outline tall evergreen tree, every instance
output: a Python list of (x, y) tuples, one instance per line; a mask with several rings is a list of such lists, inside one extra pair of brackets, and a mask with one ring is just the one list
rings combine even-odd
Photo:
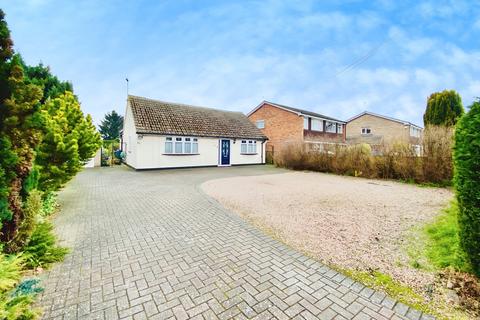
[(462, 117), (457, 125), (455, 135), (454, 159), (455, 161), (455, 176), (454, 180), (459, 207), (458, 221), (460, 229), (460, 236), (461, 244), (468, 256), (474, 271), (478, 275), (480, 275), (480, 130), (480, 101), (477, 101), (472, 104), (468, 113)]
[(454, 126), (459, 118), (464, 114), (464, 110), (460, 95), (454, 90), (444, 90), (444, 91), (431, 94), (427, 101), (427, 106), (424, 115), (424, 126), (433, 125), (437, 125)]
[(54, 99), (48, 99), (44, 107), (43, 114), (45, 119), (43, 130), (44, 137), (42, 142), (39, 147), (36, 162), (39, 168), (40, 175), (39, 180), (39, 189), (46, 191), (53, 191), (58, 189), (71, 179), (94, 154), (99, 149), (101, 142), (100, 136), (93, 124), (90, 116), (85, 117), (76, 98), (71, 92), (67, 91), (65, 94), (61, 95)]
[(35, 153), (34, 151), (41, 139), (40, 129), (41, 125), (40, 106), (39, 102), (42, 96), (41, 88), (33, 84), (27, 84), (25, 80), (20, 57), (14, 54), (13, 45), (3, 11), (0, 10), (0, 123), (0, 144), (1, 148), (0, 165), (0, 214), (2, 226), (1, 238), (7, 245), (7, 250), (12, 251), (18, 250), (18, 245), (12, 242), (24, 217), (23, 210), (23, 201), (26, 196), (23, 189), (25, 181), (27, 181), (32, 171)]
[(123, 116), (119, 115), (114, 109), (112, 112), (106, 114), (99, 127), (101, 135), (104, 140), (114, 140), (119, 139), (120, 133), (123, 126)]
[(28, 82), (35, 84), (43, 88), (43, 96), (41, 100), (42, 105), (49, 98), (55, 98), (63, 94), (67, 91), (73, 92), (73, 86), (70, 82), (66, 81), (62, 81), (52, 74), (49, 67), (45, 66), (41, 63), (36, 66), (28, 66), (22, 60), (22, 65), (26, 77)]

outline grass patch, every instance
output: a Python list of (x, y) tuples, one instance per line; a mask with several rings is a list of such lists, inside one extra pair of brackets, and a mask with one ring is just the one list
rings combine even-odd
[(362, 271), (347, 269), (340, 269), (341, 272), (354, 280), (374, 289), (382, 291), (391, 297), (403, 303), (428, 314), (436, 314), (435, 310), (430, 307), (428, 303), (426, 303), (424, 297), (418, 294), (411, 288), (400, 283), (401, 282), (396, 281), (389, 275), (376, 271)]
[(450, 205), (430, 224), (426, 225), (424, 229), (427, 239), (425, 250), (425, 255), (433, 266), (438, 269), (443, 269), (447, 267), (455, 268), (455, 270), (470, 273), (472, 270), (465, 253), (460, 246), (459, 229), (457, 217), (458, 211), (458, 206), (456, 201), (452, 201)]

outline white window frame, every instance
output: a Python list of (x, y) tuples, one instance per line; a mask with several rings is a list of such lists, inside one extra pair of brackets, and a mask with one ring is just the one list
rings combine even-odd
[(367, 135), (371, 134), (371, 128), (369, 127), (362, 127), (361, 130), (361, 134), (363, 135)]
[(332, 133), (337, 133), (336, 128), (338, 123), (330, 121), (326, 121), (325, 126), (325, 132)]
[(257, 154), (257, 141), (255, 140), (241, 140), (241, 148), (240, 153), (246, 155), (252, 155)]
[(265, 120), (257, 120), (256, 123), (257, 128), (260, 129), (264, 129), (265, 127)]
[(337, 124), (337, 133), (339, 134), (343, 134), (343, 124)]
[(421, 134), (421, 130), (413, 126), (410, 126), (410, 135), (411, 137), (415, 137), (419, 138)]
[[(198, 138), (194, 137), (168, 136), (165, 139), (164, 150), (164, 154), (171, 155), (171, 154), (176, 155), (182, 154), (187, 155), (192, 155), (199, 154), (198, 149)], [(171, 144), (171, 152), (167, 152), (167, 144)], [(177, 147), (179, 143), (181, 147), (181, 151), (177, 153)], [(185, 145), (189, 145), (189, 152), (186, 152), (187, 146)]]
[(306, 117), (302, 117), (304, 118), (304, 123), (303, 127), (304, 125), (304, 130), (308, 130), (309, 128), (308, 124), (309, 120), (308, 119), (310, 118)]
[[(318, 119), (314, 118), (312, 118), (311, 123), (311, 130), (314, 131), (323, 132), (323, 120)], [(318, 126), (317, 128), (315, 124), (318, 124)]]

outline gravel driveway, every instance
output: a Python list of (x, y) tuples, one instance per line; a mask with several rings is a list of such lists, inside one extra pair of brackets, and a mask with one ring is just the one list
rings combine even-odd
[(205, 192), (215, 198), (227, 208), (232, 210), (275, 234), (294, 247), (307, 252), (324, 262), (345, 268), (365, 270), (369, 268), (387, 273), (404, 282), (419, 288), (432, 281), (432, 275), (411, 268), (404, 247), (406, 233), (413, 226), (418, 226), (435, 216), (452, 197), (452, 192), (446, 189), (434, 188), (425, 188), (396, 182), (347, 177), (311, 172), (291, 172), (276, 175), (228, 178), (209, 181), (202, 185)]

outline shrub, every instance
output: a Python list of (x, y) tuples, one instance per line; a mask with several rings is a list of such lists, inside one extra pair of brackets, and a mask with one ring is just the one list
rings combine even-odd
[(428, 126), (424, 131), (422, 140), (423, 158), (422, 168), (424, 180), (430, 182), (446, 184), (450, 184), (453, 176), (453, 156), (452, 152), (454, 131), (452, 127), (438, 126)]
[(57, 199), (57, 195), (53, 192), (47, 192), (44, 196), (44, 198), (42, 208), (42, 215), (44, 216), (48, 216), (54, 213), (58, 206)]
[(43, 204), (41, 195), (42, 193), (37, 190), (32, 190), (28, 196), (23, 209), (23, 218), (13, 239), (7, 243), (7, 252), (18, 252), (25, 244), (28, 240), (34, 230), (37, 219), (41, 212)]
[(460, 230), (460, 237), (461, 243), (471, 262), (474, 272), (480, 276), (480, 134), (479, 130), (480, 126), (480, 100), (473, 103), (468, 113), (463, 117), (459, 121), (456, 129), (455, 138), (454, 159), (455, 163), (455, 181), (456, 194), (459, 206), (459, 212), (458, 219)]
[[(38, 291), (27, 294), (23, 291), (17, 290), (16, 286), (21, 276), (21, 271), (23, 267), (23, 259), (17, 255), (8, 256), (0, 253), (0, 319), (16, 320), (17, 319), (35, 319), (38, 315), (37, 310), (32, 309), (33, 297)], [(12, 294), (11, 292), (10, 291), (15, 288)]]
[(25, 262), (26, 266), (30, 268), (35, 268), (39, 266), (44, 267), (49, 267), (50, 264), (54, 262), (62, 261), (64, 257), (68, 252), (67, 248), (56, 246), (56, 238), (53, 232), (53, 225), (47, 221), (39, 224), (37, 226), (24, 250)]
[(20, 278), (21, 276), (21, 272), (23, 265), (23, 260), (20, 256), (14, 255), (9, 256), (0, 253), (0, 292), (4, 292), (9, 290), (13, 288)]
[(283, 148), (279, 154), (274, 156), (276, 165), (296, 170), (310, 170), (371, 178), (396, 179), (421, 183), (431, 183), (445, 185), (451, 183), (452, 175), (452, 142), (453, 130), (450, 128), (433, 126), (426, 129), (421, 144), (423, 153), (419, 156), (413, 146), (403, 142), (384, 143), (376, 147), (374, 155), (370, 146), (366, 144), (350, 145), (342, 145), (326, 144), (321, 146), (309, 144), (293, 143)]

